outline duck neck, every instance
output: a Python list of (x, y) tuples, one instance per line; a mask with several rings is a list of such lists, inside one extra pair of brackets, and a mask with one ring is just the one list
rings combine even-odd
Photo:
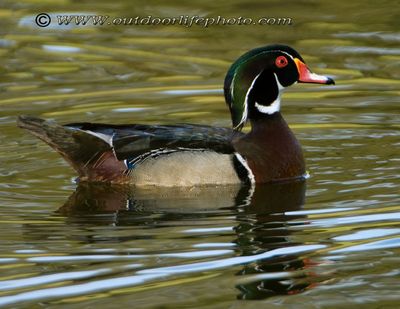
[(269, 131), (274, 131), (278, 130), (282, 128), (282, 126), (285, 127), (285, 132), (288, 127), (286, 122), (279, 111), (272, 114), (257, 113), (256, 112), (250, 120), (251, 126), (251, 132), (254, 134), (260, 134), (265, 137), (264, 133), (265, 134), (269, 134)]
[(257, 182), (266, 182), (280, 180), (285, 180), (300, 177), (305, 173), (305, 165), (300, 144), (279, 111), (270, 115), (266, 114), (260, 114), (250, 119), (251, 123), (251, 131), (247, 134), (239, 141), (235, 145), (236, 149), (247, 159), (249, 166), (253, 173)]

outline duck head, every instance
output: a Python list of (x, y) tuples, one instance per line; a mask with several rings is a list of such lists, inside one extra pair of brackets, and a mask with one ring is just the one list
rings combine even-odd
[(284, 45), (270, 45), (254, 49), (246, 53), (236, 60), (229, 69), (225, 79), (224, 88), (225, 99), (230, 109), (234, 129), (240, 130), (248, 119), (256, 119), (268, 115), (272, 115), (280, 111), (280, 100), (282, 91), (286, 88), (297, 82), (305, 83), (334, 84), (334, 80), (328, 77), (314, 74), (306, 65), (302, 57), (293, 49)]

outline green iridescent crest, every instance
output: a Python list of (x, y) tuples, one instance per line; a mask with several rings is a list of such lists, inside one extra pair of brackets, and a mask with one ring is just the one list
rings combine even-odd
[(248, 101), (248, 96), (255, 81), (263, 70), (270, 62), (269, 58), (265, 57), (266, 52), (263, 47), (249, 52), (240, 57), (231, 67), (226, 75), (224, 88), (226, 101), (230, 109), (231, 113), (233, 128), (240, 130), (247, 120), (249, 110)]

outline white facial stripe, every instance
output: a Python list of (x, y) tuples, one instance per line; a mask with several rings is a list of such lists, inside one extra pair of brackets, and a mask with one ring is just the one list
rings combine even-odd
[(294, 59), (293, 56), (288, 53), (284, 51), (278, 50), (281, 52), (285, 54), (291, 58), (292, 59)]
[(276, 80), (279, 92), (283, 91), (285, 88), (279, 81), (279, 80), (276, 74), (274, 72), (275, 80)]
[(264, 52), (267, 53), (280, 52), (286, 55), (292, 59), (294, 59), (294, 57), (290, 54), (287, 52), (277, 49), (275, 50), (271, 50)]
[(240, 123), (238, 124), (236, 128), (245, 123), (247, 119), (248, 113), (248, 98), (250, 93), (254, 86), (254, 85), (261, 73), (261, 71), (253, 80), (246, 94), (244, 102), (244, 109)]
[(230, 86), (231, 102), (234, 102), (234, 87), (233, 87), (235, 82), (236, 72), (235, 73), (232, 79)]
[(278, 96), (270, 105), (266, 106), (262, 105), (256, 102), (255, 101), (255, 106), (259, 112), (266, 114), (272, 115), (273, 114), (280, 111), (281, 92), (285, 89), (285, 87), (281, 85), (276, 74), (274, 72), (274, 74), (278, 88), (279, 94), (278, 92)]
[(235, 129), (239, 127), (246, 122), (248, 114), (247, 102), (245, 100), (244, 106), (244, 110), (242, 116), (242, 117), (239, 123), (235, 128)]

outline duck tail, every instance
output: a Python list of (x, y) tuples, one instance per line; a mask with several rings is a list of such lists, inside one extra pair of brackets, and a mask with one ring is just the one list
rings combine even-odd
[(112, 145), (97, 136), (73, 126), (60, 125), (53, 121), (46, 120), (36, 117), (23, 115), (18, 117), (17, 123), (18, 127), (25, 129), (46, 143), (58, 152), (79, 174), (80, 180), (103, 181), (111, 181), (118, 177), (122, 176), (126, 168), (123, 162), (119, 161), (114, 154)]

